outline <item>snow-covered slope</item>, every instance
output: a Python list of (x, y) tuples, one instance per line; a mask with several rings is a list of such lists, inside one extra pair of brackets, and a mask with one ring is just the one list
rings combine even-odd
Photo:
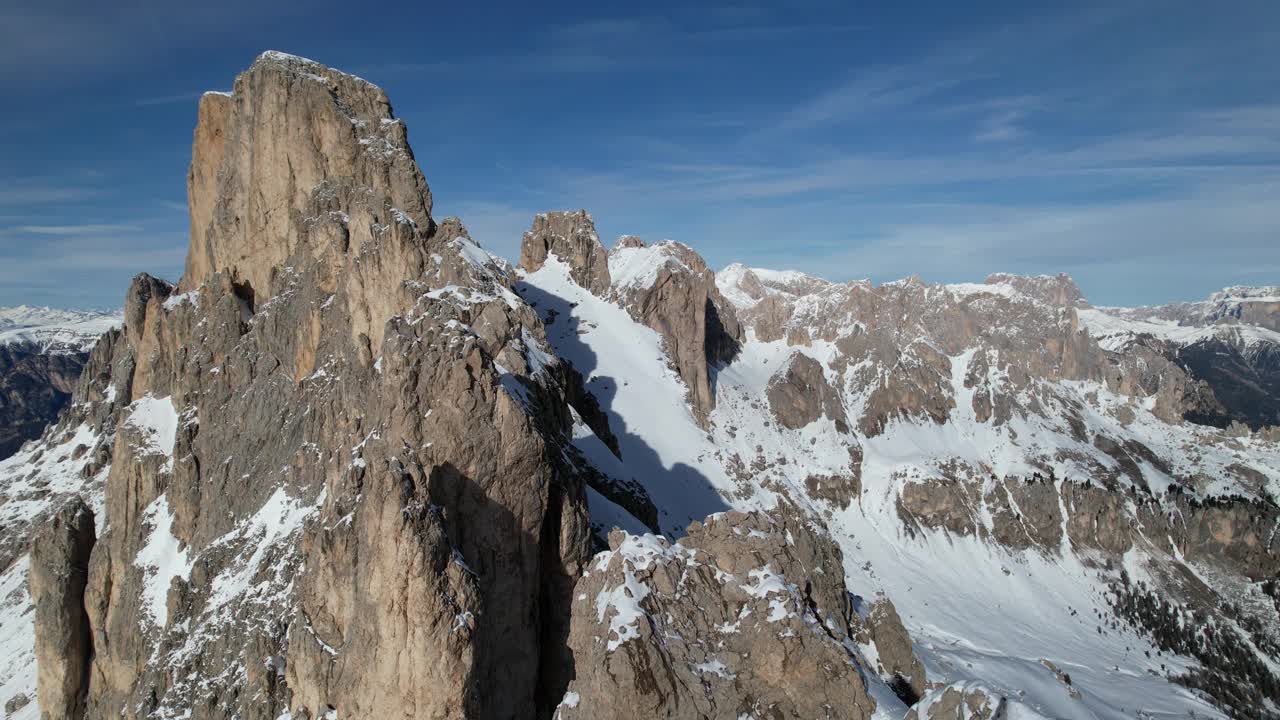
[(0, 345), (7, 344), (29, 343), (37, 347), (41, 352), (62, 354), (87, 352), (104, 332), (121, 325), (123, 318), (120, 311), (67, 310), (23, 305), (0, 309)]
[[(1100, 718), (1222, 716), (1209, 699), (1169, 679), (1199, 666), (1195, 659), (1162, 651), (1147, 629), (1118, 622), (1114, 609), (1118, 574), (1164, 588), (1169, 572), (1190, 574), (1232, 602), (1256, 605), (1266, 600), (1259, 585), (1240, 578), (1206, 551), (1195, 551), (1185, 530), (1151, 531), (1159, 518), (1193, 514), (1197, 503), (1242, 496), (1271, 509), (1280, 493), (1280, 444), (1259, 433), (1231, 436), (1175, 418), (1185, 377), (1173, 366), (1154, 371), (1146, 358), (1121, 358), (1114, 315), (1074, 306), (1068, 279), (995, 277), (984, 284), (926, 286), (916, 278), (876, 288), (865, 282), (840, 285), (792, 272), (769, 272), (733, 265), (716, 276), (720, 290), (744, 320), (744, 338), (734, 361), (714, 369), (716, 404), (707, 427), (699, 427), (657, 334), (632, 319), (614, 295), (601, 298), (576, 284), (566, 263), (555, 257), (523, 278), (520, 293), (542, 313), (554, 351), (583, 374), (619, 438), (620, 459), (584, 429), (579, 444), (606, 474), (632, 476), (648, 488), (666, 532), (679, 536), (684, 524), (716, 509), (769, 509), (783, 495), (823, 519), (843, 549), (849, 588), (867, 597), (883, 591), (896, 602), (933, 683), (959, 683), (1021, 702), (1022, 717)], [(839, 395), (853, 431), (826, 415), (792, 430), (771, 409), (770, 390), (797, 353), (814, 359)], [(644, 248), (622, 248), (619, 277), (634, 285)], [(893, 392), (885, 425), (869, 429), (858, 421), (879, 412), (886, 388)], [(1272, 331), (1252, 325), (1212, 331), (1243, 332), (1270, 342)], [(1038, 365), (1046, 346), (1054, 364)]]
[[(84, 497), (100, 516), (104, 506), (104, 483), (110, 465), (95, 463), (94, 458), (106, 452), (112, 441), (111, 435), (96, 427), (90, 416), (92, 407), (70, 408), (62, 424), (49, 429), (41, 443), (31, 445), (8, 458), (0, 461), (0, 561), (6, 568), (0, 578), (0, 703), (13, 702), (17, 710), (6, 717), (17, 720), (37, 720), (41, 715), (36, 699), (37, 671), (35, 656), (34, 610), (28, 589), (27, 576), (29, 568), (27, 545), (31, 532), (74, 494)], [(84, 472), (87, 465), (93, 472)]]
[(1115, 351), (1123, 350), (1128, 344), (1143, 336), (1147, 336), (1181, 345), (1188, 345), (1213, 339), (1217, 339), (1249, 345), (1265, 343), (1280, 344), (1280, 332), (1263, 327), (1244, 324), (1183, 324), (1176, 320), (1151, 317), (1141, 319), (1115, 308), (1082, 308), (1077, 311), (1082, 323), (1105, 348)]
[[(633, 321), (622, 307), (598, 298), (572, 281), (567, 265), (553, 255), (541, 271), (528, 276), (517, 287), (523, 298), (537, 309), (544, 319), (548, 339), (559, 357), (569, 362), (583, 377), (586, 388), (602, 405), (625, 462), (619, 461), (585, 425), (579, 424), (574, 444), (606, 474), (642, 482), (659, 509), (659, 526), (665, 532), (678, 532), (691, 522), (727, 508), (718, 491), (733, 488), (712, 438), (697, 425), (685, 399), (686, 390), (670, 366), (658, 333)], [(662, 433), (651, 432), (656, 427), (664, 428)]]

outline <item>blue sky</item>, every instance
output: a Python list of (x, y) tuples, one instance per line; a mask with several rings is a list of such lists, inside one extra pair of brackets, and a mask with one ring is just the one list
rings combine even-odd
[(1280, 284), (1280, 2), (933, 3), (643, 4), (520, 5), (219, 2), (192, 9), (170, 2), (69, 3), (18, 1), (0, 10), (0, 305), (118, 306), (131, 276), (142, 270), (176, 280), (186, 251), (185, 177), (198, 95), (223, 88), (265, 48), (297, 53), (364, 77), (387, 89), (433, 191), (437, 216), (459, 215), (483, 245), (514, 259), (521, 234), (537, 210), (586, 207), (608, 243), (621, 233), (685, 241), (718, 267), (731, 262), (800, 269), (838, 280), (868, 277), (878, 282), (918, 273), (928, 281), (973, 281), (995, 271), (1072, 274), (1095, 304), (1138, 304), (1197, 298), (1228, 284)]

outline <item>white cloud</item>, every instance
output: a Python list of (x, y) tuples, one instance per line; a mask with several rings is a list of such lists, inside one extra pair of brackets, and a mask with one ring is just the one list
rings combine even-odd
[(52, 226), (40, 225), (26, 225), (9, 228), (2, 232), (70, 237), (75, 236), (129, 232), (136, 232), (142, 230), (139, 225), (104, 224), (85, 224), (83, 225), (56, 225)]

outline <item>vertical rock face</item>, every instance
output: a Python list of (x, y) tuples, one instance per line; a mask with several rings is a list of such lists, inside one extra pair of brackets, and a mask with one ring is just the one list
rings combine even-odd
[(542, 213), (535, 217), (531, 230), (525, 233), (521, 246), (520, 267), (529, 272), (534, 272), (543, 266), (548, 257), (555, 255), (571, 266), (571, 275), (578, 284), (601, 297), (607, 293), (611, 285), (608, 254), (601, 243), (590, 215), (584, 209), (574, 212), (562, 211)]
[[(232, 93), (202, 98), (188, 182), (192, 224), (186, 273), (176, 286), (142, 274), (126, 294), (126, 330), (98, 347), (77, 391), (77, 406), (96, 413), (112, 438), (104, 500), (107, 529), (92, 551), (84, 593), (69, 589), (86, 613), (93, 647), (66, 645), (65, 661), (88, 664), (87, 717), (277, 718), (282, 717), (530, 717), (550, 714), (573, 670), (567, 647), (569, 592), (590, 547), (583, 485), (564, 449), (570, 424), (560, 365), (547, 351), (539, 317), (513, 293), (511, 266), (477, 246), (457, 219), (432, 219), (430, 194), (385, 95), (372, 84), (301, 58), (268, 52), (237, 78)], [(40, 634), (61, 632), (62, 625), (39, 616)]]
[(39, 666), (38, 681), (38, 698), (42, 720), (77, 720), (84, 717), (89, 665), (92, 648), (84, 598), (90, 554), (95, 542), (95, 527), (93, 513), (79, 497), (67, 504), (36, 532), (32, 545), (29, 584), (36, 615), (36, 653)]
[(1020, 293), (1056, 307), (1075, 307), (1084, 304), (1084, 296), (1070, 276), (1061, 273), (1053, 276), (1044, 275), (1032, 277), (998, 273), (988, 276), (985, 281), (986, 285), (1011, 287)]
[(610, 551), (598, 555), (577, 587), (570, 643), (577, 661), (577, 675), (556, 711), (559, 718), (625, 718), (648, 717), (737, 719), (744, 716), (787, 718), (868, 718), (876, 708), (850, 649), (850, 608), (839, 551), (832, 542), (780, 507), (775, 520), (760, 514), (724, 513), (690, 526), (688, 535), (675, 545), (652, 535), (611, 534)]

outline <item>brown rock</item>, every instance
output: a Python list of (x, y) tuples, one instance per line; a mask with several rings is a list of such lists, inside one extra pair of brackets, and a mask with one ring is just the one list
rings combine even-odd
[(570, 640), (578, 671), (557, 711), (558, 718), (737, 718), (746, 713), (779, 718), (868, 718), (874, 709), (857, 665), (847, 652), (850, 612), (838, 548), (783, 509), (778, 523), (761, 514), (724, 513), (690, 526), (689, 535), (674, 545), (659, 537), (612, 534), (609, 552), (597, 556), (575, 589), (574, 614)]
[(892, 685), (905, 682), (911, 689), (915, 698), (923, 695), (928, 684), (923, 665), (914, 654), (911, 639), (891, 600), (883, 596), (877, 598), (872, 604), (864, 621), (877, 650), (883, 673), (894, 678)]
[(1083, 294), (1070, 276), (1064, 273), (1053, 275), (1027, 276), (997, 273), (987, 277), (985, 283), (989, 285), (1008, 285), (1023, 294), (1057, 307), (1075, 307), (1084, 303)]
[(767, 395), (773, 415), (782, 426), (792, 429), (797, 429), (808, 425), (824, 415), (833, 420), (840, 431), (847, 432), (844, 410), (838, 394), (827, 381), (822, 365), (807, 355), (797, 352), (792, 354), (770, 381), (767, 390)]
[(535, 217), (532, 227), (523, 237), (519, 266), (528, 272), (536, 272), (552, 254), (569, 264), (571, 277), (582, 287), (599, 296), (607, 295), (611, 284), (608, 255), (600, 241), (590, 214), (584, 210), (541, 213)]
[(956, 683), (933, 691), (908, 712), (906, 720), (997, 720), (1006, 716), (1009, 704), (1005, 698), (995, 696), (987, 688), (971, 683)]

